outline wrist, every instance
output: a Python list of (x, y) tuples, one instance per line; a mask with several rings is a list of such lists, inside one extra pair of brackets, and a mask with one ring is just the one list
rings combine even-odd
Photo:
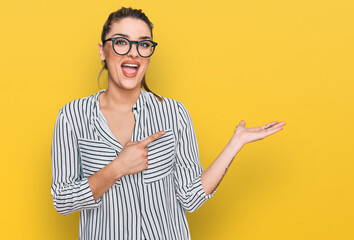
[(231, 138), (228, 144), (229, 144), (235, 153), (235, 156), (239, 150), (245, 145), (243, 141), (236, 135), (234, 134)]
[(116, 181), (125, 175), (127, 175), (121, 170), (125, 169), (122, 167), (122, 163), (123, 162), (119, 161), (119, 156), (111, 162), (112, 166), (112, 168), (113, 176)]

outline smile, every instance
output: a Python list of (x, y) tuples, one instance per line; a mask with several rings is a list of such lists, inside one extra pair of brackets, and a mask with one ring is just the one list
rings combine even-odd
[(136, 61), (124, 61), (121, 65), (122, 71), (125, 76), (129, 78), (135, 77), (137, 75), (140, 65), (140, 63)]

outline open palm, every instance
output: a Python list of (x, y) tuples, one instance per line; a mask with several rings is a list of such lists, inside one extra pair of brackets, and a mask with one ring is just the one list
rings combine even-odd
[(287, 123), (283, 122), (274, 121), (268, 124), (259, 127), (247, 128), (245, 127), (246, 123), (243, 119), (236, 127), (235, 132), (235, 134), (240, 140), (244, 144), (255, 141), (260, 140), (279, 131), (283, 129), (282, 126), (286, 124)]

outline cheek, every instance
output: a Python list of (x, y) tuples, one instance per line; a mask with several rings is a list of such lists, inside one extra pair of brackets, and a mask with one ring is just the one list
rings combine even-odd
[(106, 55), (106, 60), (107, 66), (112, 67), (110, 68), (114, 68), (121, 64), (120, 63), (122, 58), (122, 57), (116, 54), (108, 53), (110, 54)]
[(150, 59), (146, 60), (143, 61), (144, 71), (146, 71), (149, 65), (150, 61)]

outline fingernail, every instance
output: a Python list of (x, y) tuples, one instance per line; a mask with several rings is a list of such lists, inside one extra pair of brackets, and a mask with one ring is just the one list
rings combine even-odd
[(165, 133), (165, 131), (161, 131), (163, 132), (160, 134), (164, 135)]

